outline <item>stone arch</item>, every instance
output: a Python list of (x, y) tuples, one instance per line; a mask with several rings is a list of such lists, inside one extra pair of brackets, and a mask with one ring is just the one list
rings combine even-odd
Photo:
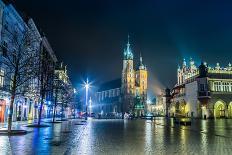
[(231, 101), (228, 106), (228, 118), (232, 118), (232, 101)]
[(224, 101), (220, 100), (218, 100), (214, 105), (214, 117), (217, 118), (224, 118), (225, 117), (225, 113), (226, 105)]
[(179, 112), (181, 116), (186, 116), (186, 102), (183, 100), (179, 105)]
[(178, 102), (180, 101), (176, 102), (175, 107), (175, 112), (177, 116), (184, 117), (186, 116), (186, 110), (185, 112), (186, 108), (186, 104), (185, 100), (181, 100), (183, 101)]

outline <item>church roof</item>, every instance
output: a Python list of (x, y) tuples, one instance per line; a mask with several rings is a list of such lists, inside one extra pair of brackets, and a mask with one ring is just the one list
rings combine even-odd
[(117, 79), (114, 80), (110, 81), (109, 81), (105, 83), (104, 83), (99, 87), (98, 92), (104, 91), (112, 89), (121, 88), (121, 78)]
[(130, 46), (129, 38), (129, 34), (128, 36), (128, 41), (127, 46), (124, 50), (124, 59), (127, 60), (133, 60), (133, 55), (132, 50)]

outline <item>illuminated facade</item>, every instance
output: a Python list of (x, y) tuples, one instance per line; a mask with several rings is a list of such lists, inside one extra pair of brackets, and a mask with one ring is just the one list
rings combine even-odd
[[(140, 54), (139, 64), (137, 68), (134, 67), (134, 54), (133, 54), (129, 40), (129, 35), (128, 37), (128, 42), (125, 49), (124, 48), (123, 57), (123, 65), (121, 79), (112, 81), (107, 83), (103, 84), (98, 91), (97, 94), (98, 103), (103, 105), (107, 105), (112, 108), (107, 109), (107, 112), (113, 112), (132, 113), (139, 116), (145, 113), (147, 97), (147, 82), (148, 74), (146, 66), (143, 63), (142, 57)], [(109, 98), (108, 100), (103, 101), (103, 97), (104, 99)], [(110, 95), (112, 90), (112, 94), (117, 94), (115, 95)], [(118, 84), (114, 84), (115, 81)], [(102, 106), (102, 109), (104, 109), (104, 106)], [(104, 103), (107, 101), (107, 104)], [(114, 103), (112, 102), (110, 101), (114, 101)]]
[(122, 88), (122, 93), (123, 111), (126, 112), (135, 113), (135, 114), (140, 116), (140, 115), (145, 113), (145, 112), (147, 97), (147, 69), (142, 60), (142, 56), (140, 54), (140, 62), (138, 67), (135, 71), (134, 66), (134, 58), (132, 50), (130, 46), (129, 37), (128, 35), (128, 41), (127, 46), (124, 50), (123, 64), (122, 75), (122, 83), (121, 90)]
[(54, 92), (53, 90), (54, 96), (54, 101), (56, 105), (55, 106), (53, 105), (55, 109), (56, 116), (60, 116), (68, 118), (69, 117), (71, 117), (72, 113), (71, 111), (73, 110), (71, 106), (73, 106), (72, 102), (73, 100), (72, 96), (74, 96), (74, 90), (72, 86), (71, 82), (68, 75), (67, 68), (64, 64), (63, 66), (63, 62), (56, 64), (55, 72), (54, 85)]
[[(7, 121), (10, 103), (12, 80), (11, 81), (12, 76), (10, 67), (4, 64), (5, 57), (7, 52), (13, 52), (19, 48), (14, 45), (10, 34), (17, 33), (17, 39), (23, 41), (22, 36), (27, 36), (27, 41), (30, 41), (30, 47), (26, 48), (30, 52), (37, 52), (36, 54), (32, 53), (38, 56), (38, 61), (40, 61), (39, 55), (46, 52), (46, 63), (48, 63), (49, 73), (49, 83), (52, 84), (54, 71), (54, 65), (57, 60), (51, 48), (49, 43), (45, 37), (41, 35), (36, 26), (34, 22), (31, 18), (24, 16), (22, 17), (9, 2), (5, 1), (3, 2), (0, 0), (0, 45), (1, 43), (0, 64), (0, 122), (5, 122)], [(13, 107), (13, 121), (32, 120), (38, 118), (38, 110), (40, 99), (40, 87), (39, 76), (41, 72), (39, 72), (38, 77), (34, 77), (26, 81), (21, 85), (17, 89), (17, 93)], [(52, 101), (52, 91), (49, 86), (46, 92), (46, 99), (45, 104)], [(37, 69), (42, 66), (36, 65), (34, 70), (38, 70)], [(24, 54), (22, 58), (26, 57), (28, 56)]]
[(177, 74), (178, 83), (176, 85), (173, 89), (171, 103), (169, 107), (169, 115), (172, 116), (198, 117), (201, 118), (232, 118), (232, 68), (230, 62), (227, 67), (220, 67), (218, 62), (215, 67), (208, 67), (207, 63), (203, 63), (198, 67), (195, 66), (194, 62), (191, 58), (188, 66), (184, 59), (182, 67), (178, 67)]

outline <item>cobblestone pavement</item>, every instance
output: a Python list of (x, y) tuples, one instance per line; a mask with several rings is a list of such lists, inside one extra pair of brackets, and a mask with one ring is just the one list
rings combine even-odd
[(56, 155), (63, 154), (71, 154), (75, 155), (84, 154), (130, 154), (134, 155), (147, 154), (204, 154), (231, 154), (232, 150), (231, 142), (232, 142), (232, 119), (206, 120), (193, 120), (192, 126), (188, 127), (174, 125), (170, 119), (161, 118), (157, 118), (153, 121), (145, 120), (134, 120), (130, 121), (122, 120), (88, 120), (87, 123), (76, 120), (71, 120), (56, 124), (50, 124), (51, 127), (36, 129), (38, 128), (28, 128), (21, 124), (17, 127), (30, 131), (27, 135), (21, 136), (0, 136), (0, 154), (14, 154), (18, 155), (35, 154), (52, 154)]

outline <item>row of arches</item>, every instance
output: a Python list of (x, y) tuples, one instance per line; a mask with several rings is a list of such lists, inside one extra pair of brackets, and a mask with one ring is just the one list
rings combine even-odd
[(221, 101), (217, 101), (214, 105), (214, 117), (217, 118), (223, 118), (225, 117), (232, 118), (232, 102), (231, 102), (227, 105), (225, 102)]
[(188, 112), (186, 106), (186, 102), (182, 101), (184, 102), (180, 102), (172, 103), (170, 106), (170, 111), (169, 111), (171, 116), (177, 116), (184, 117), (188, 117)]
[[(199, 110), (194, 114), (197, 114), (196, 117), (202, 117), (204, 118), (206, 114), (207, 113), (207, 119), (208, 117), (221, 118), (232, 118), (232, 102), (231, 102), (228, 104), (221, 100), (217, 100), (212, 106), (208, 105), (208, 107), (212, 107), (210, 108), (205, 109), (199, 105)], [(170, 106), (169, 112), (170, 116), (176, 116), (189, 117), (193, 117), (193, 113), (195, 112), (190, 112), (194, 110), (188, 107), (186, 102), (184, 101), (183, 101), (181, 102), (172, 103)], [(208, 112), (206, 112), (207, 110)]]

